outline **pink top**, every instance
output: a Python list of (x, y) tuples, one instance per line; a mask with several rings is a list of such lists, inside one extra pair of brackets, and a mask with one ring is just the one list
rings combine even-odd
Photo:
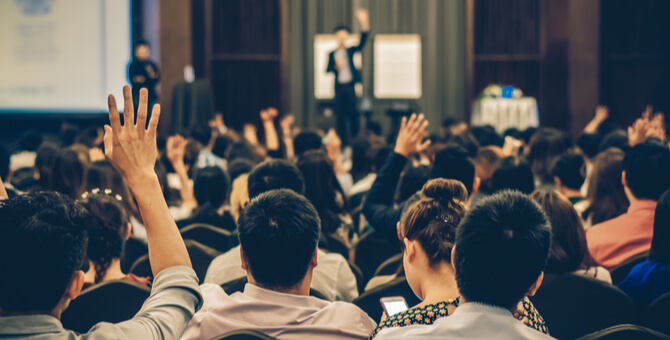
[(228, 296), (219, 285), (203, 284), (201, 288), (204, 304), (189, 323), (181, 339), (209, 339), (237, 329), (253, 329), (279, 339), (367, 339), (376, 327), (376, 323), (364, 312), (355, 305), (345, 302), (330, 302), (313, 297), (282, 293), (261, 288), (252, 284), (246, 284), (243, 294), (238, 292)]
[(627, 212), (615, 218), (596, 225), (590, 228), (586, 233), (589, 250), (592, 256), (598, 264), (610, 270), (620, 264), (627, 259), (650, 250), (653, 231), (654, 216), (657, 202), (649, 200), (641, 200), (630, 205)]

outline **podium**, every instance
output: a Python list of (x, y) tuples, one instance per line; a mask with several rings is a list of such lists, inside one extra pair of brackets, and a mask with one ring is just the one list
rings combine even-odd
[(173, 133), (179, 133), (190, 130), (197, 126), (208, 126), (208, 122), (214, 117), (214, 106), (210, 83), (206, 80), (200, 80), (189, 83), (187, 82), (178, 83), (173, 87), (172, 102), (172, 127)]

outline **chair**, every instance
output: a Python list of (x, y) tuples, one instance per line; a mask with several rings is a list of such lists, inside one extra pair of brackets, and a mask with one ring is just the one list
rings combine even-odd
[(617, 285), (625, 279), (634, 267), (644, 261), (648, 258), (649, 252), (645, 252), (634, 256), (626, 260), (620, 264), (612, 268), (611, 272), (612, 284)]
[(65, 328), (81, 333), (87, 333), (91, 327), (100, 322), (105, 322), (116, 323), (132, 319), (141, 307), (150, 294), (150, 288), (139, 283), (127, 280), (111, 280), (93, 286), (85, 290), (75, 299), (71, 301), (69, 306), (63, 313), (61, 317), (61, 322)]
[(340, 240), (329, 235), (324, 235), (326, 241), (326, 245), (324, 249), (331, 253), (341, 254), (345, 259), (349, 259), (349, 249), (346, 244), (341, 241)]
[(366, 284), (368, 280), (374, 276), (375, 271), (381, 263), (400, 252), (400, 248), (396, 241), (395, 244), (377, 232), (372, 232), (362, 235), (356, 247), (354, 262), (362, 271), (364, 280), (363, 284)]
[(644, 316), (641, 323), (645, 326), (654, 330), (660, 332), (670, 335), (670, 318), (669, 320), (670, 312), (670, 291), (654, 300), (649, 306), (644, 314)]
[[(248, 282), (247, 277), (243, 277), (236, 279), (232, 280), (221, 285), (221, 288), (229, 295), (233, 294), (237, 292), (243, 292), (245, 286)], [(310, 288), (310, 296), (318, 298), (323, 300), (330, 301), (322, 293), (317, 290)]]
[[(193, 240), (188, 239), (184, 241), (194, 270), (200, 282), (204, 282), (205, 275), (210, 264), (214, 258), (222, 253)], [(146, 255), (139, 258), (131, 267), (130, 272), (138, 276), (151, 277), (153, 276), (149, 260), (149, 256)]]
[(376, 276), (388, 275), (392, 275), (396, 274), (403, 262), (403, 254), (401, 253), (393, 256), (382, 263), (376, 270), (373, 277)]
[(400, 296), (404, 297), (409, 307), (419, 304), (421, 301), (416, 296), (409, 285), (406, 279), (403, 277), (392, 280), (388, 283), (365, 292), (352, 302), (367, 313), (378, 324), (383, 313), (383, 309), (379, 299), (385, 297), (396, 296)]
[(365, 287), (364, 284), (363, 274), (360, 268), (350, 261), (347, 261), (356, 279), (357, 285), (357, 289), (359, 294), (363, 292)]
[(615, 326), (580, 337), (578, 340), (627, 340), (631, 339), (640, 340), (657, 340), (662, 339), (669, 340), (670, 336), (668, 336), (647, 328), (630, 324), (624, 324)]
[(148, 255), (148, 249), (147, 244), (134, 237), (131, 237), (125, 242), (121, 259), (121, 268), (124, 273), (130, 272), (130, 268), (136, 260), (144, 255)]
[(195, 223), (197, 224), (191, 224), (179, 230), (184, 240), (190, 239), (223, 253), (230, 249), (229, 246), (229, 240), (232, 234), (228, 231), (208, 224)]
[(535, 295), (530, 299), (545, 320), (551, 335), (560, 339), (573, 339), (616, 325), (637, 323), (637, 311), (632, 301), (623, 291), (612, 285), (590, 277), (572, 274), (546, 274), (543, 283)]
[(209, 340), (276, 340), (276, 338), (267, 335), (258, 331), (247, 329), (237, 330), (229, 332), (211, 339)]

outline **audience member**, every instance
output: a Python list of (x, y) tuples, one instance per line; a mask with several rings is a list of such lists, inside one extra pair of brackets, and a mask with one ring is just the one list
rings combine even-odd
[(304, 131), (295, 136), (293, 141), (295, 156), (297, 157), (301, 155), (305, 152), (311, 150), (315, 150), (323, 148), (322, 139), (316, 132), (308, 131)]
[(650, 142), (635, 145), (624, 157), (621, 181), (630, 205), (627, 212), (620, 216), (593, 226), (587, 232), (589, 251), (599, 265), (610, 269), (629, 258), (650, 250), (653, 231), (654, 212), (658, 200), (663, 192), (670, 187), (670, 149), (664, 146)]
[(516, 156), (509, 156), (499, 160), (496, 164), (491, 178), (490, 191), (492, 193), (507, 189), (517, 190), (525, 194), (531, 194), (535, 189), (535, 183), (533, 177), (533, 173), (530, 166), (522, 157)]
[(236, 159), (228, 164), (228, 175), (232, 184), (239, 176), (244, 174), (248, 174), (254, 166), (252, 162), (246, 159)]
[(553, 185), (552, 165), (554, 158), (567, 151), (570, 146), (566, 141), (565, 135), (561, 132), (557, 130), (549, 128), (540, 128), (535, 133), (530, 140), (527, 156), (528, 161), (535, 177), (535, 186), (548, 185)]
[(232, 183), (232, 188), (230, 196), (230, 204), (231, 206), (230, 213), (234, 221), (237, 221), (241, 212), (246, 206), (249, 200), (248, 187), (248, 181), (249, 173), (239, 175)]
[(551, 231), (549, 221), (538, 205), (525, 195), (509, 191), (503, 191), (484, 199), (467, 213), (456, 230), (455, 244), (451, 253), (451, 259), (461, 300), (459, 307), (448, 317), (439, 318), (430, 325), (417, 325), (381, 330), (376, 339), (434, 339), (447, 337), (451, 339), (490, 338), (529, 339), (551, 339), (551, 337), (525, 325), (514, 317), (517, 306), (525, 297), (534, 295), (542, 281), (551, 243)]
[(0, 233), (0, 272), (15, 280), (0, 280), (0, 337), (19, 339), (49, 338), (54, 339), (130, 338), (137, 339), (177, 339), (202, 302), (195, 273), (190, 266), (189, 255), (165, 203), (154, 170), (156, 147), (156, 132), (160, 109), (155, 105), (148, 130), (144, 130), (147, 113), (147, 90), (141, 90), (137, 124), (133, 126), (134, 116), (130, 86), (124, 86), (126, 126), (121, 126), (114, 96), (109, 97), (109, 113), (111, 125), (105, 127), (105, 143), (106, 155), (127, 180), (136, 197), (147, 227), (149, 237), (150, 261), (155, 278), (152, 293), (136, 316), (131, 320), (117, 324), (103, 323), (97, 325), (84, 335), (63, 329), (59, 319), (62, 312), (79, 293), (84, 283), (84, 273), (80, 269), (84, 261), (87, 247), (86, 213), (82, 206), (58, 193), (39, 193), (25, 195), (0, 203), (0, 220), (4, 221)]
[(200, 223), (208, 224), (225, 230), (232, 231), (236, 229), (236, 223), (230, 213), (224, 210), (224, 204), (228, 199), (229, 181), (224, 171), (219, 166), (211, 166), (202, 168), (197, 171), (193, 184), (193, 188), (194, 196), (197, 202), (197, 206), (188, 218), (176, 222), (179, 229), (191, 224)]
[(652, 241), (648, 259), (633, 268), (629, 274), (618, 286), (630, 296), (641, 311), (658, 297), (670, 290), (670, 190), (667, 190), (660, 198), (655, 210)]
[(588, 249), (585, 231), (580, 217), (566, 197), (560, 193), (552, 190), (538, 189), (531, 196), (544, 210), (550, 221), (553, 235), (549, 258), (545, 272), (558, 274), (571, 273), (593, 277), (605, 282), (612, 283), (611, 275), (608, 270), (597, 265), (591, 256)]
[(213, 153), (213, 151), (216, 141), (216, 136), (209, 126), (195, 127), (191, 132), (191, 137), (200, 144), (200, 148), (195, 165), (195, 170), (211, 166), (217, 166), (224, 170), (226, 169), (227, 164), (226, 160), (221, 158)]
[(31, 191), (39, 191), (48, 190), (56, 157), (60, 149), (55, 144), (49, 143), (43, 143), (38, 149), (36, 155), (33, 179), (35, 180), (33, 184), (29, 189)]
[(475, 166), (471, 159), (471, 153), (460, 147), (447, 144), (447, 147), (436, 154), (433, 164), (430, 177), (432, 179), (437, 178), (454, 179), (459, 181), (464, 184), (469, 196), (478, 191), (480, 183), (480, 179), (475, 175)]
[(498, 161), (504, 157), (502, 149), (496, 146), (484, 146), (479, 149), (477, 156), (473, 161), (475, 166), (475, 175), (480, 178), (480, 184), (478, 192), (481, 193), (491, 193), (491, 183), (494, 170)]
[(572, 204), (575, 204), (584, 199), (581, 195), (581, 188), (585, 180), (585, 174), (586, 170), (584, 160), (582, 156), (577, 154), (572, 154), (566, 153), (556, 158), (552, 168), (552, 174), (554, 177), (554, 182), (556, 187), (559, 192), (569, 199)]
[(208, 339), (233, 330), (251, 328), (280, 339), (366, 339), (374, 329), (375, 323), (362, 311), (352, 304), (341, 302), (331, 302), (308, 296), (314, 270), (318, 263), (318, 253), (317, 244), (320, 231), (318, 214), (310, 202), (292, 190), (281, 189), (263, 193), (252, 199), (240, 217), (238, 225), (240, 244), (239, 256), (249, 281), (245, 287), (244, 291), (229, 295), (218, 285), (206, 284), (201, 287), (205, 300), (202, 310), (196, 314), (184, 333), (181, 339)]
[[(420, 304), (390, 317), (385, 315), (372, 337), (383, 329), (413, 325), (431, 325), (439, 318), (453, 314), (461, 301), (451, 260), (457, 226), (461, 221), (466, 210), (467, 192), (463, 184), (456, 180), (434, 179), (426, 183), (417, 202), (411, 204), (410, 208), (404, 213), (398, 227), (398, 236), (402, 243), (404, 271), (408, 282), (414, 293), (422, 300)], [(541, 317), (526, 298), (518, 307), (520, 319), (524, 319), (532, 327), (546, 334), (546, 326)]]
[(57, 155), (54, 161), (54, 165), (51, 178), (50, 189), (64, 194), (73, 199), (79, 198), (84, 191), (86, 180), (86, 174), (91, 162), (88, 150), (82, 145), (75, 144), (60, 151)]

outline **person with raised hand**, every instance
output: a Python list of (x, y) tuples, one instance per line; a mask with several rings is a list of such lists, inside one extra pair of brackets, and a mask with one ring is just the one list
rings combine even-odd
[(0, 338), (23, 339), (47, 338), (52, 339), (178, 339), (191, 319), (203, 302), (196, 275), (192, 268), (187, 250), (165, 203), (154, 167), (156, 160), (156, 131), (161, 107), (155, 106), (148, 126), (145, 130), (147, 115), (147, 90), (141, 89), (136, 124), (130, 86), (124, 86), (125, 122), (122, 126), (115, 99), (111, 94), (108, 98), (110, 125), (105, 126), (105, 155), (125, 179), (136, 197), (147, 231), (150, 261), (155, 278), (150, 296), (133, 319), (116, 324), (103, 322), (93, 326), (85, 335), (64, 329), (59, 318), (71, 301), (78, 296), (84, 283), (83, 265), (88, 241), (87, 211), (80, 204), (61, 194), (50, 192), (42, 192), (24, 195), (0, 203), (0, 218), (3, 224), (0, 230), (0, 272), (15, 279), (0, 280)]

